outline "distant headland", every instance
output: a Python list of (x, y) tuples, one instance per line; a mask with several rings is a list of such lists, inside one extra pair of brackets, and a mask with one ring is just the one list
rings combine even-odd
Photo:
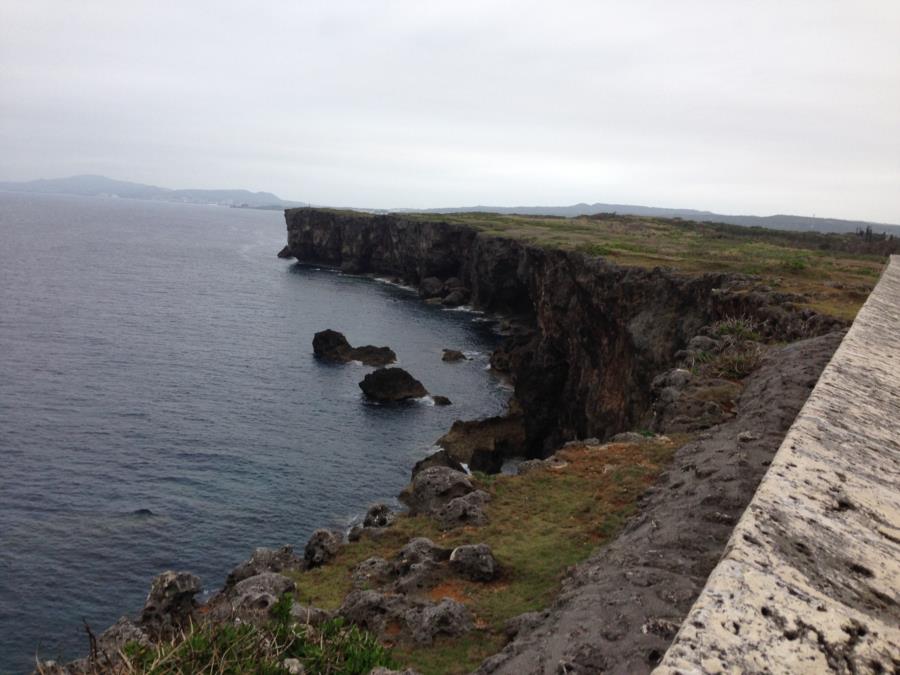
[[(867, 221), (779, 214), (766, 216), (722, 214), (704, 210), (648, 206), (599, 202), (583, 203), (559, 206), (494, 206), (484, 205), (419, 209), (405, 208), (379, 209), (360, 207), (342, 207), (352, 210), (370, 213), (426, 213), (445, 214), (473, 212), (541, 216), (575, 217), (600, 213), (662, 218), (668, 218), (795, 231), (813, 231), (826, 233), (871, 232), (900, 236), (900, 225)], [(285, 200), (270, 192), (254, 192), (243, 189), (171, 189), (145, 184), (118, 180), (98, 175), (79, 175), (62, 178), (33, 180), (20, 182), (0, 181), (0, 192), (15, 192), (129, 198), (180, 203), (200, 204), (273, 210), (314, 205), (306, 202)], [(336, 206), (340, 205), (316, 204), (316, 206)]]

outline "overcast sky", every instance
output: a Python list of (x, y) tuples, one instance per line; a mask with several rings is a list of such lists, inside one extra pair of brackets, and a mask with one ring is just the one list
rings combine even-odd
[(78, 0), (0, 0), (0, 179), (17, 180), (91, 173), (171, 187), (243, 187), (319, 204), (367, 206), (554, 205), (596, 201), (708, 209), (728, 213), (820, 215), (900, 223), (900, 0), (636, 1), (603, 2), (395, 1)]

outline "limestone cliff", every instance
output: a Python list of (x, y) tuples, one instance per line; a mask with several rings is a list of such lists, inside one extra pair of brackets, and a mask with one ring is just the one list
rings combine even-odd
[(530, 337), (508, 345), (506, 357), (515, 386), (515, 398), (524, 413), (528, 453), (540, 456), (569, 438), (606, 437), (637, 425), (649, 413), (651, 379), (671, 366), (677, 354), (700, 327), (725, 316), (745, 315), (754, 319), (768, 337), (789, 340), (827, 333), (842, 323), (793, 306), (790, 297), (760, 288), (757, 279), (731, 274), (684, 275), (665, 268), (646, 269), (628, 268), (570, 251), (542, 249), (517, 240), (491, 236), (464, 225), (397, 214), (379, 215), (322, 209), (303, 208), (286, 210), (288, 240), (286, 253), (301, 261), (339, 267), (348, 273), (387, 273), (419, 287), (427, 279), (455, 279), (463, 286), (473, 306), (490, 312), (520, 315), (535, 329)]

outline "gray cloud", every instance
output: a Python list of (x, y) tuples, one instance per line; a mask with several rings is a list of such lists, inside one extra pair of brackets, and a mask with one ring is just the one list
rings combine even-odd
[(732, 213), (788, 212), (900, 222), (900, 2), (827, 0), (572, 2), (216, 2), (0, 1), (0, 178), (13, 180), (91, 172), (173, 187), (248, 187), (317, 203), (388, 207), (476, 204), (551, 204), (602, 201), (703, 208)]

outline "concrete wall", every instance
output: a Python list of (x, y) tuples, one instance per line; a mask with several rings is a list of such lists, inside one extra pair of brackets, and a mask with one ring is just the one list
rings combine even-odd
[(900, 257), (895, 255), (789, 431), (757, 493), (735, 529), (724, 554), (655, 673), (749, 673), (900, 673)]

